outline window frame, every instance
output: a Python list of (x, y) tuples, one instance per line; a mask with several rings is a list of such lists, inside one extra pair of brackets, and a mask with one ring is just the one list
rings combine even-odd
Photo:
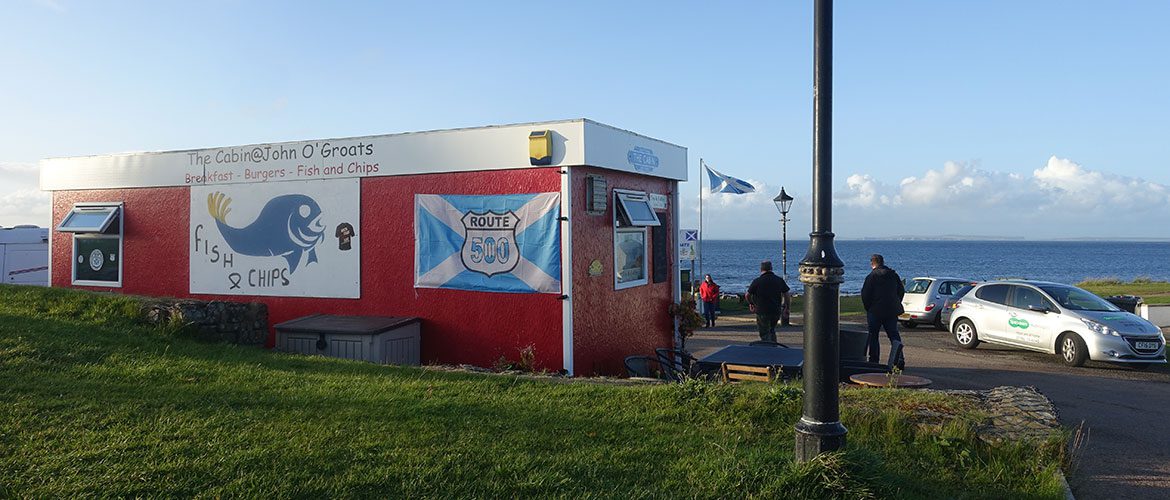
[[(70, 258), (71, 264), (71, 285), (114, 288), (122, 288), (124, 276), (124, 227), (125, 223), (124, 204), (120, 202), (83, 202), (75, 204), (61, 224), (74, 214), (78, 208), (114, 208), (111, 216), (116, 218), (117, 224), (116, 230), (110, 227), (114, 221), (108, 219), (103, 225), (104, 229), (100, 231), (71, 231), (62, 229), (58, 225), (58, 231), (72, 233)], [(77, 280), (78, 261), (77, 256), (78, 239), (83, 240), (114, 239), (118, 241), (118, 249), (115, 257), (118, 268), (117, 281)]]
[[(1012, 285), (1004, 283), (992, 283), (984, 286), (975, 291), (975, 297), (981, 300), (994, 304), (1006, 306), (1010, 299), (1011, 290)], [(1005, 289), (1003, 297), (1003, 302), (998, 302), (981, 296), (982, 293), (987, 293), (993, 287), (1002, 287)]]
[[(614, 202), (615, 208), (614, 215), (615, 227), (649, 227), (662, 225), (657, 213), (650, 204), (648, 194), (642, 191), (638, 191), (621, 189), (614, 189)], [(647, 211), (654, 220), (642, 219), (634, 220), (630, 214), (629, 203), (637, 203), (644, 204)]]
[[(120, 215), (122, 205), (102, 204), (76, 203), (56, 227), (57, 231), (62, 232), (89, 234), (96, 233), (105, 233), (113, 221)], [(97, 225), (73, 227), (67, 225), (72, 218), (79, 214), (88, 212), (93, 213), (101, 212), (106, 211), (107, 213), (101, 224)]]
[[(613, 250), (614, 248), (613, 261), (614, 290), (620, 290), (642, 286), (649, 284), (650, 272), (648, 258), (647, 246), (649, 237), (647, 227), (615, 227), (614, 231)], [(640, 234), (642, 238), (642, 276), (640, 279), (623, 282), (619, 282), (619, 278), (621, 270), (618, 263), (619, 247), (619, 234)]]
[(1025, 306), (1022, 307), (1017, 304), (1017, 296), (1026, 290), (1038, 295), (1041, 302), (1039, 306), (1055, 311), (1059, 311), (1056, 305), (1050, 301), (1046, 294), (1040, 290), (1026, 285), (1013, 285), (1011, 292), (1008, 298), (1006, 306), (1014, 309), (1023, 310), (1032, 310)]
[[(927, 278), (910, 278), (904, 285), (905, 294), (926, 294), (929, 290), (934, 281), (934, 280)], [(920, 283), (926, 283), (920, 290), (909, 285), (918, 285)]]
[(951, 296), (960, 288), (964, 285), (968, 284), (968, 282), (963, 281), (945, 280), (940, 285), (938, 291), (939, 295)]

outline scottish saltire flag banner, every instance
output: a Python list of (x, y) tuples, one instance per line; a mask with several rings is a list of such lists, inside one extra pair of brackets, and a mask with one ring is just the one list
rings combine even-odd
[(447, 195), (415, 194), (415, 232), (416, 242), (415, 287), (442, 288), (496, 292), (525, 293), (561, 293), (560, 193), (546, 193), (502, 195)]
[(725, 193), (742, 194), (755, 192), (754, 186), (747, 182), (715, 171), (704, 164), (706, 170), (709, 177), (710, 189), (712, 193)]

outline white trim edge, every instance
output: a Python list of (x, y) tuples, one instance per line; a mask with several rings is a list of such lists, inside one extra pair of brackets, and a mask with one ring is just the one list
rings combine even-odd
[(567, 297), (562, 300), (562, 346), (563, 368), (569, 376), (574, 376), (573, 325), (573, 283), (572, 232), (572, 168), (565, 167), (561, 174), (561, 216), (565, 218), (561, 226), (561, 272), (562, 296)]

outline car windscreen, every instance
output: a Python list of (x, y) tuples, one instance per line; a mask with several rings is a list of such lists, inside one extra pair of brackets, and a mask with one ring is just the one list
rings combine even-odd
[(1118, 307), (1091, 293), (1075, 287), (1063, 286), (1041, 286), (1040, 288), (1057, 302), (1061, 306), (1070, 310), (1089, 311), (1106, 311), (1110, 312), (1121, 311)]
[(906, 280), (905, 287), (905, 292), (909, 294), (922, 294), (926, 292), (930, 286), (931, 280), (927, 279), (915, 279), (911, 280)]

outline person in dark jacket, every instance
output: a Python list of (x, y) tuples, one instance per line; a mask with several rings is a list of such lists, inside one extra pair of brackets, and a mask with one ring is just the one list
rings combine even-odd
[[(878, 335), (880, 329), (884, 328), (890, 342), (901, 341), (898, 329), (898, 316), (904, 312), (901, 302), (905, 292), (903, 282), (896, 272), (884, 264), (884, 257), (879, 254), (873, 254), (870, 260), (872, 271), (865, 279), (861, 293), (863, 305), (866, 311), (868, 327), (868, 342), (867, 349), (869, 361), (875, 363), (879, 362), (880, 354), (880, 347)], [(904, 360), (900, 359), (896, 362), (900, 368), (904, 367)]]
[(756, 313), (759, 336), (764, 341), (776, 342), (776, 326), (780, 319), (782, 310), (790, 300), (790, 288), (783, 279), (772, 272), (772, 261), (763, 261), (760, 265), (761, 275), (751, 282), (744, 299), (749, 303), (751, 312)]

